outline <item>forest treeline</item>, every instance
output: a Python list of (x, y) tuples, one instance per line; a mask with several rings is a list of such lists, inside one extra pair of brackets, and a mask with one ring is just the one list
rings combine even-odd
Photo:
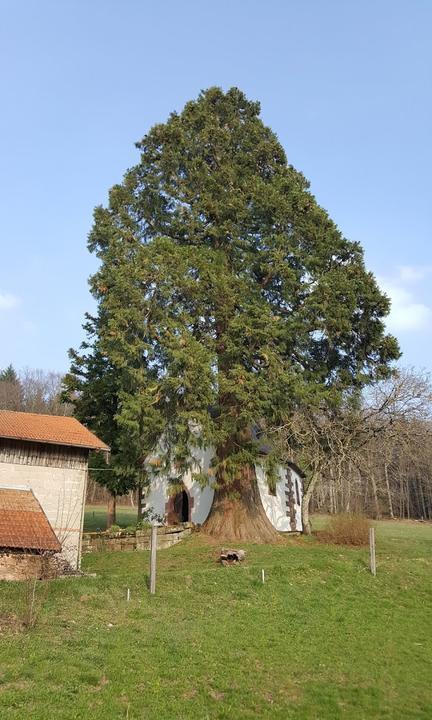
[[(358, 404), (347, 403), (342, 409), (338, 408), (334, 414), (297, 410), (288, 423), (275, 431), (287, 449), (287, 453), (305, 472), (306, 499), (312, 512), (349, 512), (362, 513), (374, 518), (432, 519), (432, 383), (429, 374), (411, 369), (399, 371), (392, 379), (376, 383)], [(10, 366), (0, 372), (0, 409), (16, 410), (39, 413), (71, 415), (73, 408), (61, 400), (62, 379), (61, 373), (30, 369), (17, 372)], [(88, 499), (94, 502), (106, 501), (107, 491), (90, 479)], [(124, 502), (130, 502), (125, 495)]]
[(332, 414), (325, 414), (297, 411), (286, 425), (278, 430), (291, 455), (306, 472), (305, 518), (307, 522), (307, 510), (332, 513), (347, 512), (362, 513), (374, 518), (432, 519), (432, 387), (430, 374), (412, 369), (405, 369), (397, 372), (392, 378), (377, 383), (368, 390), (359, 403), (347, 403)]
[(73, 410), (72, 406), (62, 401), (61, 396), (63, 374), (57, 372), (26, 368), (18, 372), (10, 365), (4, 369), (0, 371), (0, 409), (58, 415), (73, 415)]

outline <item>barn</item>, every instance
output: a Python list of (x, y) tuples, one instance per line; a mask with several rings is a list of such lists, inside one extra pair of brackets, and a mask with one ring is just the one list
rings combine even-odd
[[(204, 523), (208, 516), (212, 505), (214, 492), (210, 485), (203, 487), (193, 479), (191, 470), (181, 477), (181, 486), (174, 495), (171, 491), (173, 486), (168, 475), (155, 471), (150, 473), (150, 481), (148, 487), (143, 490), (142, 505), (143, 512), (169, 524), (183, 522)], [(302, 531), (302, 519), (303, 473), (294, 463), (289, 462), (278, 468), (278, 480), (274, 489), (270, 489), (263, 464), (256, 464), (255, 468), (261, 502), (268, 518), (277, 530), (285, 533)], [(212, 450), (195, 450), (194, 455), (195, 464), (205, 473), (208, 469), (214, 454)]]
[(60, 568), (56, 561), (57, 554), (61, 552), (61, 545), (54, 532), (40, 504), (28, 486), (17, 487), (5, 486), (0, 486), (0, 579), (7, 580), (41, 579), (54, 576), (58, 573)]
[[(59, 558), (75, 571), (80, 565), (81, 543), (89, 454), (92, 450), (108, 453), (110, 449), (92, 433), (74, 418), (70, 417), (7, 411), (0, 411), (0, 486), (9, 493), (7, 502), (12, 503), (13, 499), (10, 493), (14, 488), (20, 491), (20, 496), (15, 495), (15, 501), (26, 507), (29, 514), (31, 505), (35, 508), (32, 498), (37, 502), (40, 523), (47, 522), (60, 545)], [(5, 536), (17, 534), (10, 506), (9, 511), (3, 518), (3, 531)], [(32, 515), (21, 515), (20, 524), (28, 523)], [(50, 534), (45, 525), (44, 539)], [(10, 518), (10, 527), (5, 526)]]

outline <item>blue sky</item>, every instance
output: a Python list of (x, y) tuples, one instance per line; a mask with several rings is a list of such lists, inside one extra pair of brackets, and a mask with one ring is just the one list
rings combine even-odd
[(208, 86), (240, 86), (250, 98), (261, 101), (263, 119), (278, 134), (290, 161), (309, 178), (313, 192), (348, 238), (362, 242), (368, 265), (394, 302), (388, 326), (399, 338), (404, 355), (403, 364), (432, 369), (431, 129), (432, 125), (432, 2), (428, 0), (393, 1), (299, 0), (166, 0), (162, 3), (131, 0), (25, 0), (0, 1), (0, 89), (2, 105), (0, 116), (0, 368), (8, 364), (64, 371), (68, 368), (67, 349), (80, 343), (84, 311), (93, 309), (86, 282), (96, 264), (85, 248), (94, 206), (105, 202), (108, 190), (139, 157), (133, 144), (152, 126)]

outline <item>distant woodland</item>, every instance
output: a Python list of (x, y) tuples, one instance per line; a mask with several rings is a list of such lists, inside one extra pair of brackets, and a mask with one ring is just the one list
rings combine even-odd
[(62, 373), (26, 368), (18, 373), (13, 366), (9, 366), (0, 371), (0, 409), (7, 410), (59, 415), (73, 415), (73, 407), (61, 401), (62, 379)]
[[(347, 406), (333, 415), (307, 412), (299, 408), (286, 425), (275, 430), (286, 447), (288, 457), (296, 461), (305, 472), (311, 512), (349, 512), (362, 513), (373, 518), (432, 519), (432, 383), (428, 374), (410, 369), (401, 371), (392, 379), (376, 383), (357, 406)], [(51, 414), (72, 415), (73, 407), (61, 401), (62, 377), (60, 373), (29, 369), (18, 372), (11, 365), (0, 372), (0, 409)], [(95, 503), (106, 502), (109, 493), (90, 478), (88, 490), (88, 500)], [(133, 492), (120, 501), (134, 504)]]
[(412, 370), (400, 370), (390, 379), (376, 383), (362, 398), (358, 405), (347, 405), (333, 415), (305, 412), (300, 408), (279, 432), (289, 451), (307, 474), (306, 495), (310, 496), (310, 510), (329, 513), (348, 512), (362, 513), (373, 518), (432, 519), (432, 386), (429, 374)]

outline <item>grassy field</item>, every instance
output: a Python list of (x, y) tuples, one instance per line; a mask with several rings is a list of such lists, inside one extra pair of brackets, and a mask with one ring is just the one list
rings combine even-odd
[[(248, 546), (245, 565), (225, 568), (215, 562), (218, 548), (198, 534), (173, 548), (159, 552), (157, 595), (149, 596), (146, 587), (148, 553), (108, 553), (84, 557), (83, 568), (92, 575), (38, 584), (37, 603), (43, 600), (37, 626), (24, 632), (14, 631), (13, 614), (19, 617), (26, 605), (24, 585), (0, 583), (0, 612), (3, 635), (0, 639), (0, 717), (4, 720), (74, 720), (161, 720), (274, 718), (282, 720), (430, 719), (432, 715), (431, 648), (431, 567), (432, 525), (385, 522), (377, 524), (377, 578), (367, 572), (367, 551), (322, 545), (313, 539), (289, 539), (276, 546)], [(261, 583), (261, 567), (266, 571), (266, 584)], [(131, 602), (126, 602), (126, 588), (131, 588)]]
[[(107, 507), (104, 505), (86, 505), (84, 519), (84, 532), (92, 532), (106, 529), (107, 511)], [(116, 523), (121, 527), (125, 527), (129, 525), (135, 525), (137, 521), (137, 509), (130, 506), (118, 506), (116, 515), (117, 515)]]

